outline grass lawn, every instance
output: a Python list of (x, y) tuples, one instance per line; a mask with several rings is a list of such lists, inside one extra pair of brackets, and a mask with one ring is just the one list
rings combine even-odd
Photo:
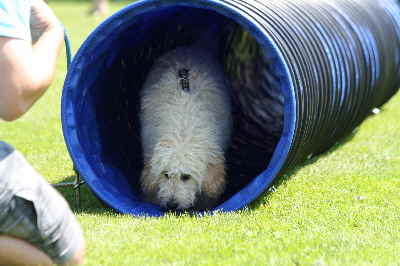
[[(87, 256), (86, 265), (279, 265), (400, 265), (400, 122), (400, 94), (396, 95), (383, 109), (380, 114), (367, 119), (352, 138), (333, 148), (323, 155), (283, 176), (281, 182), (246, 209), (238, 212), (221, 214), (210, 217), (168, 216), (161, 218), (136, 218), (126, 215), (120, 215), (105, 207), (85, 188), (82, 197), (82, 209), (75, 212), (84, 230), (87, 241)], [(72, 165), (63, 140), (60, 118), (60, 99), (66, 68), (64, 56), (57, 67), (56, 80), (44, 97), (21, 119), (12, 123), (0, 122), (0, 138), (18, 148), (39, 172), (51, 183), (69, 180), (74, 176)], [(66, 1), (51, 1), (51, 6), (69, 30), (75, 51), (89, 33), (100, 21), (86, 15), (90, 1)], [(61, 190), (73, 207), (75, 202), (69, 188)], [(114, 12), (129, 1), (111, 3)]]

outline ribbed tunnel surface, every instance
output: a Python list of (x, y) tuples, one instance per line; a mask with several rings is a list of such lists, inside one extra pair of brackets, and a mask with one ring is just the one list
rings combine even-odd
[(324, 151), (360, 124), (373, 108), (378, 107), (388, 100), (400, 86), (400, 6), (395, 0), (350, 0), (298, 1), (278, 0), (270, 1), (150, 0), (134, 3), (109, 18), (92, 33), (79, 50), (72, 64), (65, 83), (62, 101), (62, 120), (65, 139), (74, 164), (92, 190), (106, 203), (118, 211), (135, 215), (159, 216), (165, 214), (162, 208), (144, 202), (139, 195), (138, 180), (143, 166), (138, 121), (139, 93), (146, 74), (156, 58), (176, 46), (189, 44), (206, 37), (218, 50), (218, 60), (223, 64), (232, 89), (234, 125), (233, 138), (227, 156), (229, 184), (220, 204), (214, 210), (232, 211), (243, 207), (258, 197), (282, 171), (303, 161), (308, 157)]

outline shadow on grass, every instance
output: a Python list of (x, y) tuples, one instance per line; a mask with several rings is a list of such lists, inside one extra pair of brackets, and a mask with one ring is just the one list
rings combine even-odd
[[(335, 151), (347, 143), (352, 140), (357, 133), (358, 127), (349, 134), (341, 139), (329, 149), (299, 164), (293, 168), (284, 170), (273, 182), (267, 190), (259, 196), (257, 200), (256, 200), (248, 206), (248, 210), (254, 210), (258, 208), (269, 201), (274, 190), (283, 184), (290, 181), (291, 177), (295, 175), (298, 171), (304, 167), (312, 164), (316, 162), (320, 159), (325, 157), (331, 153)], [(273, 190), (270, 188), (274, 188)]]
[[(80, 187), (80, 199), (78, 205), (78, 200), (76, 197), (76, 190), (73, 186), (69, 186), (57, 187), (56, 189), (62, 194), (69, 204), (73, 212), (80, 214), (84, 213), (87, 214), (102, 214), (106, 213), (115, 212), (114, 210), (110, 208), (97, 198), (94, 193), (90, 190), (87, 184), (82, 184)], [(70, 176), (64, 178), (60, 183), (67, 183), (74, 182), (76, 175)]]

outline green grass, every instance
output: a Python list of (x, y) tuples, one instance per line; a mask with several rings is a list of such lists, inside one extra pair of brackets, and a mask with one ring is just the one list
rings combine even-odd
[[(106, 208), (85, 188), (83, 195), (83, 208), (76, 214), (84, 230), (88, 245), (86, 265), (263, 265), (399, 265), (400, 231), (400, 94), (396, 95), (384, 108), (380, 114), (367, 119), (353, 137), (333, 148), (323, 155), (283, 176), (278, 184), (246, 209), (239, 212), (220, 214), (211, 217), (169, 216), (161, 218), (134, 218), (130, 216), (117, 214)], [(66, 65), (63, 58), (59, 63), (55, 82), (46, 94), (27, 115), (13, 123), (0, 122), (0, 137), (20, 150), (38, 171), (52, 183), (68, 180), (73, 176), (72, 165), (63, 140), (60, 118), (60, 105), (61, 91), (66, 70)], [(100, 21), (85, 15), (90, 1), (51, 1), (55, 11), (69, 30), (75, 51), (88, 34)], [(74, 207), (74, 201), (71, 192), (66, 188), (63, 193)], [(112, 3), (113, 12), (129, 2)]]

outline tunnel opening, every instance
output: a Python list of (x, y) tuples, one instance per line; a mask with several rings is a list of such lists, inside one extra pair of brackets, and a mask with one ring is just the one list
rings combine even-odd
[[(231, 89), (232, 111), (234, 123), (231, 143), (226, 153), (227, 167), (227, 188), (216, 209), (231, 210), (242, 207), (253, 200), (272, 182), (284, 161), (284, 152), (276, 150), (278, 145), (288, 145), (282, 137), (284, 133), (285, 100), (287, 96), (282, 88), (288, 87), (288, 81), (280, 55), (262, 35), (259, 30), (240, 20), (228, 10), (208, 6), (175, 4), (169, 3), (164, 6), (133, 5), (116, 14), (99, 26), (86, 41), (77, 54), (67, 78), (63, 98), (63, 127), (69, 151), (76, 167), (94, 192), (107, 204), (121, 212), (142, 215), (159, 216), (165, 212), (162, 208), (143, 201), (138, 182), (143, 166), (139, 119), (140, 103), (140, 91), (147, 74), (155, 60), (164, 53), (180, 46), (190, 45), (205, 37), (215, 44), (218, 60), (224, 67), (226, 78)], [(271, 167), (273, 156), (281, 165)]]

